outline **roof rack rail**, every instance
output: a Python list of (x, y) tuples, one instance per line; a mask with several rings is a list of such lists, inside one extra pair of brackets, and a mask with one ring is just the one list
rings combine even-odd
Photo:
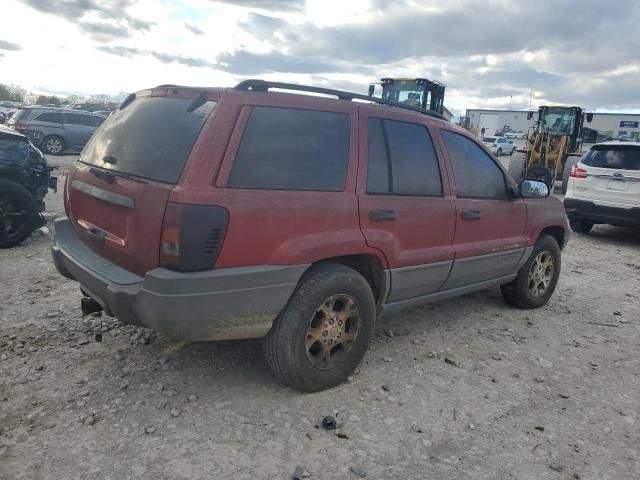
[(258, 79), (250, 79), (241, 82), (234, 87), (234, 90), (245, 91), (254, 91), (267, 92), (271, 89), (278, 89), (316, 93), (334, 96), (341, 100), (347, 100), (352, 101), (355, 99), (379, 104), (392, 106), (417, 112), (422, 114), (444, 120), (444, 116), (436, 112), (418, 107), (361, 94), (350, 92), (326, 88), (280, 82), (267, 81)]

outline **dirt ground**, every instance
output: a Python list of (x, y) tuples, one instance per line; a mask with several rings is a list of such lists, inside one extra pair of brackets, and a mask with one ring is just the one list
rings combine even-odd
[[(600, 225), (591, 235), (574, 235), (563, 255), (563, 270), (556, 293), (544, 309), (521, 312), (504, 304), (497, 288), (382, 318), (363, 365), (347, 384), (318, 394), (300, 394), (277, 383), (263, 360), (259, 341), (195, 343), (179, 347), (151, 331), (124, 326), (110, 317), (80, 317), (78, 285), (59, 276), (49, 258), (53, 235), (39, 232), (18, 248), (0, 251), (0, 479), (288, 479), (292, 478), (331, 479), (616, 479), (640, 479), (640, 302), (640, 232)], [(340, 429), (331, 432), (318, 427), (324, 415), (335, 415)], [(60, 193), (47, 196), (49, 212), (62, 213)], [(65, 165), (77, 157), (56, 157), (51, 163)]]

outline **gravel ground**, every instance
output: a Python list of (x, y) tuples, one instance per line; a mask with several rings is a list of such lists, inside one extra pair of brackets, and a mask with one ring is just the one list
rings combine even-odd
[[(640, 307), (637, 294), (640, 284), (640, 234), (633, 230), (599, 226), (590, 236), (574, 235), (563, 256), (563, 272), (555, 295), (543, 310), (519, 311), (505, 305), (497, 288), (382, 318), (365, 361), (349, 382), (332, 390), (315, 394), (299, 394), (276, 383), (263, 360), (259, 341), (213, 342), (178, 345), (150, 331), (122, 325), (111, 317), (80, 317), (78, 285), (59, 276), (50, 261), (51, 233), (38, 232), (20, 247), (0, 252), (0, 479), (284, 479), (297, 478), (328, 479), (579, 479), (640, 479), (640, 359)], [(339, 428), (330, 432), (319, 426), (324, 415), (335, 415)], [(47, 197), (49, 211), (62, 213), (61, 193)], [(66, 165), (76, 157), (56, 157), (51, 164)]]

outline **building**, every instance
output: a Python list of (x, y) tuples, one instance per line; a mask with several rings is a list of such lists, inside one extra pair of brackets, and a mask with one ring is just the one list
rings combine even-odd
[[(583, 128), (585, 141), (590, 142), (601, 141), (608, 138), (626, 137), (633, 140), (640, 141), (640, 114), (612, 113), (594, 113), (591, 122), (584, 121)], [(478, 109), (467, 109), (463, 125), (470, 129), (479, 131), (484, 127), (488, 136), (505, 127), (509, 127), (513, 130), (527, 132), (537, 119), (537, 111), (534, 111), (531, 120), (527, 119), (528, 110), (500, 110)]]

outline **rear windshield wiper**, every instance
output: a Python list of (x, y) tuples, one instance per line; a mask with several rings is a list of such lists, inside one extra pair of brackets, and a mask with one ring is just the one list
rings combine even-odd
[(206, 103), (207, 99), (207, 93), (206, 91), (202, 91), (188, 106), (186, 111), (190, 113), (194, 111)]
[(147, 184), (148, 182), (135, 176), (122, 172), (107, 170), (96, 167), (90, 167), (89, 171), (98, 178), (103, 179), (109, 183), (112, 183), (115, 179), (117, 177), (125, 178), (129, 180), (144, 184)]

